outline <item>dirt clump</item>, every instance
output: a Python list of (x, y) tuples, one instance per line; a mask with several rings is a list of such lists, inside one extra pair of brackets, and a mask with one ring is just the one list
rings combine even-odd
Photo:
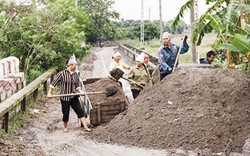
[(129, 107), (126, 112), (122, 113), (117, 116), (105, 127), (101, 126), (94, 130), (91, 136), (94, 139), (113, 143), (137, 146), (149, 148), (168, 149), (172, 148), (197, 149), (203, 149), (208, 148), (215, 152), (223, 152), (231, 139), (232, 151), (241, 152), (244, 142), (250, 134), (250, 80), (242, 72), (235, 70), (226, 70), (218, 68), (214, 69), (187, 68), (183, 68), (167, 76), (163, 80), (152, 87), (145, 89)]
[(25, 145), (19, 144), (15, 144), (11, 142), (11, 143), (7, 141), (1, 140), (0, 143), (0, 155), (2, 156), (6, 156), (14, 154), (19, 155), (23, 155), (25, 154), (24, 150), (25, 152)]
[[(109, 91), (108, 95), (109, 93), (110, 95), (115, 94), (112, 96), (108, 96), (105, 94), (96, 94), (88, 95), (89, 98), (93, 107), (94, 107), (98, 104), (96, 103), (105, 102), (121, 101), (125, 100), (125, 96), (120, 85), (116, 81), (112, 80), (109, 78), (102, 78), (100, 79), (93, 83), (85, 84), (85, 90), (88, 92), (95, 92), (102, 91), (106, 92), (107, 90), (105, 89), (110, 88), (108, 89), (113, 88), (113, 90), (109, 90)], [(111, 93), (111, 91), (115, 91), (117, 93)]]

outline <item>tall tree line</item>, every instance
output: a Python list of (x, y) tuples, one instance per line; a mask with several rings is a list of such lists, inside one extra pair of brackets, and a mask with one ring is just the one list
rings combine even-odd
[[(81, 47), (82, 43), (88, 41), (94, 41), (97, 36), (108, 31), (112, 28), (111, 18), (117, 18), (118, 14), (110, 9), (110, 4), (114, 1), (110, 0), (96, 0), (83, 2), (84, 1), (79, 1), (79, 7), (75, 7), (75, 0), (33, 0), (31, 5), (16, 5), (13, 3), (7, 3), (3, 1), (0, 2), (0, 51), (0, 59), (9, 56), (17, 56), (20, 60), (20, 70), (24, 71), (25, 74), (30, 81), (49, 68), (54, 68), (61, 69), (65, 68), (66, 61), (71, 55), (75, 54), (77, 58), (81, 58), (87, 54), (88, 46), (84, 47)], [(96, 9), (95, 13), (91, 12), (87, 9), (90, 8)], [(102, 8), (96, 8), (96, 6), (102, 6)], [(109, 33), (107, 36), (112, 34)]]
[[(136, 39), (140, 40), (140, 20), (120, 20), (113, 23), (116, 25), (117, 29), (117, 38), (119, 39), (123, 38)], [(145, 22), (144, 20), (144, 40), (147, 41), (154, 39), (159, 39), (160, 34), (160, 30), (159, 26), (160, 22), (159, 20), (151, 21), (146, 20)], [(172, 24), (173, 21), (172, 20), (164, 23), (164, 26), (163, 31), (166, 31), (172, 34), (180, 34), (184, 31), (188, 29), (188, 25), (183, 21), (181, 21), (173, 28), (171, 24)]]
[[(83, 47), (81, 46), (83, 42), (96, 42), (101, 35), (106, 40), (117, 40), (126, 38), (135, 39), (139, 39), (140, 33), (140, 21), (128, 20), (119, 20), (119, 13), (115, 11), (112, 7), (114, 0), (78, 0), (76, 5), (75, 0), (32, 0), (30, 5), (15, 5), (15, 3), (9, 3), (9, 1), (0, 1), (0, 58), (11, 56), (17, 56), (20, 60), (20, 70), (24, 72), (28, 79), (31, 80), (42, 74), (46, 70), (51, 68), (64, 69), (68, 58), (73, 54), (75, 54), (77, 58), (82, 58), (88, 53), (89, 45)], [(151, 40), (155, 38), (159, 38), (159, 21), (145, 21), (145, 40)], [(174, 30), (170, 26), (171, 21), (165, 23), (164, 30), (173, 33), (179, 33), (188, 27), (185, 23), (180, 23)]]

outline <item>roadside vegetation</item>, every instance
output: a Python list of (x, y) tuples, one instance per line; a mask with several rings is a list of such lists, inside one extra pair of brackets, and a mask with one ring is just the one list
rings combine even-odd
[[(192, 31), (192, 37), (191, 35), (192, 42), (199, 46), (204, 42), (203, 38), (209, 33), (214, 32), (216, 33), (216, 40), (212, 46), (213, 49), (217, 51), (217, 57), (220, 64), (227, 64), (227, 68), (237, 68), (247, 72), (250, 77), (250, 27), (249, 23), (250, 19), (250, 0), (206, 0), (206, 4), (211, 6), (194, 24)], [(179, 12), (174, 20), (173, 26), (177, 26), (184, 12), (192, 7), (194, 0), (188, 0), (181, 8)]]
[[(106, 41), (114, 41), (118, 43), (128, 43), (136, 47), (144, 50), (157, 57), (157, 50), (160, 45), (159, 21), (144, 21), (145, 41), (145, 45), (140, 45), (140, 20), (127, 20), (119, 19), (119, 13), (112, 8), (115, 0), (78, 0), (77, 6), (74, 0), (37, 0), (27, 5), (16, 5), (7, 1), (1, 1), (0, 6), (1, 10), (0, 15), (0, 59), (12, 55), (20, 58), (20, 70), (24, 72), (27, 80), (31, 81), (43, 73), (47, 69), (52, 68), (63, 69), (66, 65), (60, 62), (67, 62), (68, 58), (74, 53), (77, 58), (82, 58), (87, 55), (90, 47), (96, 44), (100, 35)], [(218, 62), (221, 66), (233, 68), (239, 68), (246, 71), (250, 61), (250, 52), (249, 36), (250, 32), (249, 17), (249, 0), (238, 1), (234, 0), (221, 0), (217, 1), (211, 0), (207, 0), (207, 4), (212, 5), (203, 16), (196, 22), (192, 32), (193, 35), (189, 37), (189, 43), (194, 42), (198, 47), (199, 57), (205, 57), (206, 52), (213, 49), (217, 51)], [(184, 11), (190, 8), (194, 0), (189, 0), (184, 4), (176, 18), (170, 21), (165, 21), (163, 31), (167, 31), (174, 35), (173, 42), (180, 46), (183, 32), (190, 32), (189, 26), (181, 20)], [(190, 53), (182, 55), (180, 62), (190, 63)], [(232, 61), (228, 63), (230, 56)], [(249, 67), (248, 72), (250, 73)]]

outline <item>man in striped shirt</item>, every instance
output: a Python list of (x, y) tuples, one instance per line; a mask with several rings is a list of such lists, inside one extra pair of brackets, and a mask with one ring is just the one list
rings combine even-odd
[[(63, 94), (70, 94), (78, 92), (81, 92), (79, 77), (77, 73), (75, 72), (77, 64), (77, 61), (74, 59), (69, 59), (67, 69), (64, 70), (58, 73), (52, 82), (49, 89), (47, 97), (50, 98), (52, 97), (52, 92), (55, 86), (59, 83), (60, 83), (60, 93)], [(80, 119), (83, 125), (85, 131), (89, 132), (92, 130), (88, 128), (86, 120), (87, 115), (82, 109), (79, 102), (78, 97), (78, 96), (73, 95), (71, 96), (64, 96), (60, 97), (61, 104), (62, 108), (63, 117), (62, 121), (64, 122), (64, 131), (67, 131), (67, 127), (69, 118), (70, 106), (72, 107), (72, 108)]]

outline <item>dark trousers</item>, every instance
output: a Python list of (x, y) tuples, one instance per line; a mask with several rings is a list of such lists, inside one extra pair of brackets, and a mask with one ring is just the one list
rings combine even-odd
[(164, 74), (160, 74), (160, 81), (165, 77), (171, 73), (162, 73)]
[(62, 108), (63, 117), (62, 121), (64, 122), (68, 122), (69, 119), (70, 105), (76, 114), (77, 114), (78, 118), (87, 117), (87, 115), (83, 110), (80, 105), (78, 98), (79, 97), (73, 97), (75, 98), (71, 98), (70, 101), (65, 101), (61, 100), (61, 104)]
[(132, 89), (131, 90), (134, 100), (140, 93), (140, 90)]

